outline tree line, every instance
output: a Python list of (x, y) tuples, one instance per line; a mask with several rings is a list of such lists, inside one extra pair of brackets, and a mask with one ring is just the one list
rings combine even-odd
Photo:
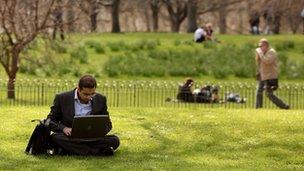
[(290, 1), (282, 0), (195, 0), (105, 0), (60, 0), (64, 19), (68, 24), (67, 31), (77, 31), (92, 32), (107, 31), (105, 32), (137, 31), (158, 32), (156, 31), (177, 32), (192, 32), (198, 27), (208, 22), (213, 23), (219, 32), (223, 34), (231, 32), (231, 27), (237, 27), (235, 32), (240, 33), (248, 33), (252, 21), (260, 20), (260, 27), (268, 27), (269, 33), (279, 34), (281, 30), (288, 31), (297, 32), (302, 21), (300, 14), (304, 6), (304, 0), (294, 0)]

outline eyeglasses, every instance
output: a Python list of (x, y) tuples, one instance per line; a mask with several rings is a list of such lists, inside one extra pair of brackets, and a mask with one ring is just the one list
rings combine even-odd
[(84, 96), (89, 97), (93, 97), (97, 94), (95, 93), (90, 93), (92, 94), (79, 92)]

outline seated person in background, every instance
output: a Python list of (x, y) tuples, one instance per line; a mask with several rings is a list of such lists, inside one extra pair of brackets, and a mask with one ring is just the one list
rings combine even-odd
[[(54, 124), (52, 126), (50, 123), (51, 131), (55, 132), (51, 136), (51, 142), (55, 145), (54, 152), (56, 154), (65, 154), (88, 155), (114, 155), (114, 150), (118, 148), (119, 144), (119, 138), (114, 135), (107, 135), (104, 137), (93, 140), (88, 139), (82, 140), (82, 139), (75, 141), (71, 139), (72, 127), (71, 129), (74, 116), (97, 115), (109, 115), (106, 102), (106, 97), (100, 94), (95, 92), (97, 84), (95, 78), (89, 75), (85, 75), (80, 78), (77, 88), (73, 90), (67, 92), (61, 93), (56, 95), (48, 117)], [(110, 117), (107, 123), (107, 127), (109, 131), (112, 129), (112, 123)]]
[(200, 89), (196, 89), (195, 92), (195, 101), (199, 103), (211, 103), (212, 99), (212, 97), (211, 86), (209, 85), (205, 85)]
[(204, 32), (205, 30), (206, 36), (205, 35), (206, 39), (206, 40), (210, 40), (213, 41), (214, 40), (213, 36), (213, 32), (212, 25), (211, 23), (207, 23)]
[(212, 102), (215, 103), (220, 103), (223, 101), (220, 100), (219, 91), (219, 87), (218, 86), (214, 86), (212, 90)]
[(225, 100), (228, 102), (240, 103), (244, 103), (246, 102), (246, 98), (242, 98), (238, 93), (226, 93)]
[(194, 102), (194, 96), (192, 92), (193, 90), (194, 80), (191, 78), (187, 78), (183, 84), (179, 86), (177, 97), (178, 100), (186, 102)]
[(203, 27), (200, 27), (199, 29), (198, 27), (194, 33), (194, 40), (196, 43), (200, 43), (206, 40), (206, 33)]
[(218, 103), (220, 102), (219, 95), (219, 90), (218, 86), (205, 85), (200, 89), (198, 89), (194, 90), (195, 97), (195, 101), (199, 103)]

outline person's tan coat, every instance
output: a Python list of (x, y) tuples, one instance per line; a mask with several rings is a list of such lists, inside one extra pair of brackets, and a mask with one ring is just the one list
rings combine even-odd
[(262, 81), (272, 79), (278, 79), (278, 63), (277, 54), (275, 50), (271, 48), (264, 54), (260, 51), (257, 48), (256, 52), (256, 56), (257, 68), (258, 66), (257, 71), (260, 75), (261, 82)]

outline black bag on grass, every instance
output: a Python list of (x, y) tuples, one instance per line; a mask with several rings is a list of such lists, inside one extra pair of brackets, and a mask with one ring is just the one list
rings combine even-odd
[[(35, 128), (30, 138), (27, 146), (25, 150), (26, 153), (29, 154), (35, 155), (42, 154), (47, 154), (47, 151), (50, 145), (50, 131), (47, 125), (45, 124), (46, 120), (39, 120), (38, 119), (39, 123)], [(32, 122), (36, 121), (38, 120), (32, 120)]]

